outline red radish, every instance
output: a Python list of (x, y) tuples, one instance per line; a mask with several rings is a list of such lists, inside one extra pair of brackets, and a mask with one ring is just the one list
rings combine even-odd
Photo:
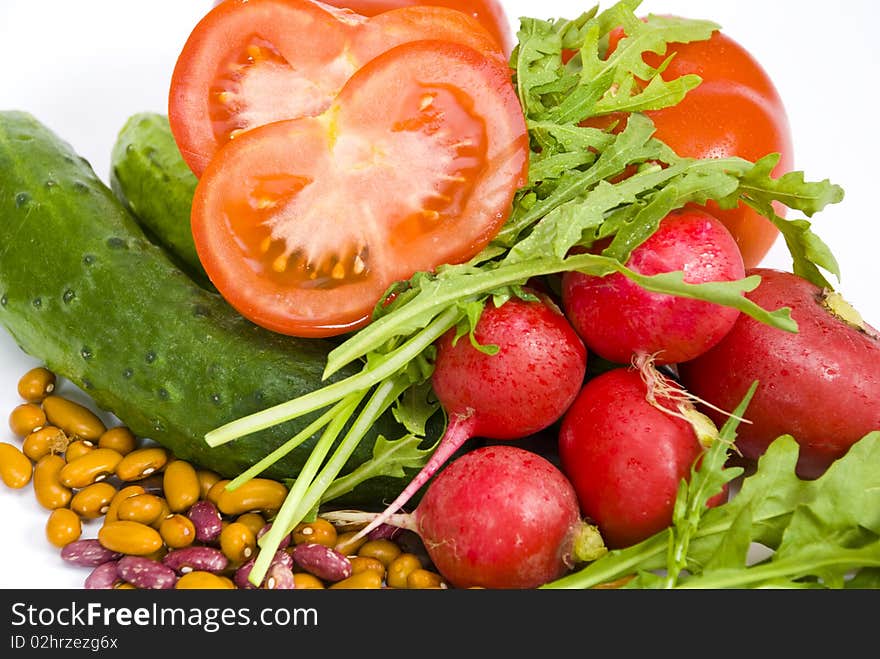
[[(788, 307), (800, 330), (795, 334), (772, 328), (743, 315), (724, 339), (704, 355), (679, 367), (683, 383), (692, 393), (722, 409), (733, 409), (756, 379), (759, 383), (745, 415), (749, 423), (740, 424), (737, 445), (746, 458), (757, 459), (778, 436), (790, 433), (799, 444), (798, 475), (803, 478), (815, 478), (822, 474), (832, 462), (846, 453), (850, 446), (871, 431), (880, 430), (880, 333), (869, 325), (838, 294), (830, 294), (793, 273), (767, 269), (755, 269), (748, 272), (762, 276), (761, 284), (747, 297), (767, 310)], [(706, 411), (710, 417), (718, 412)]]
[[(595, 377), (586, 384), (563, 418), (559, 435), (559, 452), (562, 470), (573, 484), (585, 517), (596, 523), (608, 547), (619, 548), (635, 544), (670, 525), (678, 487), (705, 450), (689, 417), (695, 412), (687, 393), (668, 380), (646, 381), (645, 374), (653, 372), (657, 378), (660, 374), (649, 369), (617, 368)], [(727, 494), (723, 492), (710, 500), (710, 505), (721, 503)]]
[[(581, 520), (576, 494), (562, 472), (546, 459), (530, 451), (508, 445), (484, 446), (465, 453), (447, 465), (431, 482), (414, 513), (391, 516), (391, 524), (412, 530), (420, 537), (430, 558), (441, 575), (456, 588), (524, 589), (537, 587), (563, 575), (576, 564), (594, 560), (605, 553), (606, 549), (595, 527)], [(326, 513), (327, 519), (352, 522), (371, 517), (370, 513), (347, 512)]]
[(474, 337), (480, 346), (498, 346), (495, 355), (476, 349), (466, 335), (456, 339), (456, 329), (449, 330), (438, 342), (432, 385), (438, 399), (449, 417), (446, 431), (428, 462), (391, 505), (360, 534), (365, 534), (382, 523), (406, 503), (469, 438), (477, 437), (506, 440), (526, 437), (553, 424), (561, 417), (579, 391), (585, 375), (587, 355), (583, 344), (561, 311), (546, 296), (532, 302), (513, 297), (500, 306), (487, 303), (474, 329)]
[[(735, 309), (698, 300), (649, 292), (618, 272), (602, 278), (572, 271), (563, 276), (562, 300), (566, 314), (590, 351), (612, 362), (628, 365), (635, 354), (653, 355), (656, 364), (671, 364), (692, 359), (716, 344), (729, 331), (740, 313)], [(743, 259), (734, 238), (719, 220), (699, 209), (689, 208), (674, 212), (663, 219), (655, 233), (632, 252), (626, 266), (636, 272), (646, 276), (683, 270), (686, 283), (740, 280), (744, 275)]]

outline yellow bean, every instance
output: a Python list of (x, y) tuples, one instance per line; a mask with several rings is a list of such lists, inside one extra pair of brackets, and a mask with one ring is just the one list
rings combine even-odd
[(172, 513), (169, 507), (165, 498), (161, 496), (159, 497), (160, 501), (161, 509), (155, 520), (149, 525), (158, 530), (160, 527), (163, 520), (172, 515)]
[(47, 420), (46, 414), (40, 406), (34, 403), (21, 403), (14, 408), (9, 416), (9, 426), (13, 433), (22, 438), (47, 424)]
[(374, 571), (368, 570), (354, 574), (340, 581), (333, 583), (329, 589), (381, 589), (383, 584), (380, 575)]
[(0, 445), (0, 477), (7, 486), (14, 489), (18, 489), (22, 488), (30, 482), (33, 474), (33, 465), (30, 459), (17, 447), (8, 443), (2, 442)]
[(196, 473), (200, 484), (200, 499), (207, 499), (209, 491), (221, 479), (220, 475), (213, 471), (204, 469), (198, 469)]
[(96, 440), (105, 432), (106, 426), (100, 418), (86, 407), (69, 399), (56, 395), (49, 395), (42, 401), (42, 408), (49, 422), (63, 429), (67, 434), (81, 439)]
[(165, 543), (170, 549), (177, 549), (189, 546), (195, 541), (196, 534), (194, 525), (192, 521), (184, 515), (180, 514), (174, 514), (162, 520), (159, 527), (159, 532)]
[(22, 450), (29, 458), (35, 462), (44, 456), (51, 453), (64, 453), (70, 441), (61, 429), (51, 425), (46, 425), (28, 434), (25, 438), (22, 445)]
[(120, 488), (113, 498), (105, 515), (104, 524), (118, 520), (117, 511), (121, 502), (128, 498), (136, 495), (145, 493), (145, 489), (139, 485), (132, 485)]
[(95, 449), (97, 447), (89, 440), (77, 440), (69, 443), (65, 452), (65, 459), (69, 462), (71, 462)]
[(375, 558), (388, 568), (393, 560), (397, 558), (402, 552), (401, 548), (395, 543), (387, 539), (381, 539), (369, 540), (363, 544), (357, 553), (360, 556), (369, 556)]
[(70, 503), (70, 509), (82, 518), (89, 519), (96, 519), (108, 512), (110, 504), (117, 493), (116, 487), (106, 482), (102, 481), (85, 487), (76, 492), (73, 496)]
[(384, 579), (386, 575), (386, 568), (378, 559), (366, 556), (352, 556), (350, 560), (352, 568), (352, 575), (363, 571), (372, 570), (379, 574), (382, 579)]
[(114, 473), (123, 456), (111, 449), (96, 448), (67, 463), (61, 471), (60, 478), (63, 485), (73, 488), (82, 488), (99, 481)]
[(116, 511), (117, 519), (122, 520), (138, 522), (149, 526), (159, 519), (165, 509), (165, 505), (162, 499), (154, 494), (145, 493), (143, 494), (137, 494), (121, 501)]
[(130, 453), (137, 448), (138, 444), (137, 439), (131, 430), (125, 426), (116, 426), (105, 431), (98, 440), (98, 446), (102, 448), (109, 448), (115, 450), (124, 456)]
[(219, 538), (221, 551), (232, 563), (237, 564), (243, 563), (253, 556), (256, 550), (256, 535), (246, 524), (239, 522), (233, 522), (226, 525), (222, 530)]
[(62, 548), (68, 544), (79, 539), (82, 531), (82, 525), (80, 517), (72, 510), (68, 508), (57, 508), (51, 512), (47, 520), (45, 531), (48, 541), (53, 545), (57, 547)]
[(182, 575), (176, 582), (174, 588), (177, 589), (227, 589), (234, 588), (234, 584), (229, 580), (207, 571), (193, 571)]
[(110, 550), (130, 555), (147, 556), (162, 550), (164, 544), (159, 532), (147, 525), (132, 521), (121, 520), (104, 524), (98, 532), (98, 539), (101, 545)]
[(167, 466), (163, 475), (163, 490), (169, 509), (173, 512), (182, 512), (187, 510), (200, 498), (200, 484), (196, 469), (188, 462), (181, 460), (176, 460)]
[(116, 474), (122, 481), (136, 481), (147, 477), (156, 472), (160, 471), (168, 462), (169, 454), (166, 448), (151, 446), (137, 449), (125, 455), (117, 467)]
[(50, 510), (65, 507), (71, 502), (72, 495), (71, 489), (63, 485), (60, 479), (60, 473), (66, 464), (64, 458), (56, 454), (50, 454), (41, 458), (34, 467), (33, 478), (33, 486), (36, 498), (39, 504)]
[(421, 561), (415, 554), (409, 553), (401, 553), (391, 561), (387, 568), (387, 572), (386, 581), (388, 586), (394, 588), (407, 588), (407, 579), (410, 573), (423, 567)]
[(301, 544), (307, 542), (321, 544), (328, 547), (335, 547), (337, 540), (337, 533), (336, 529), (330, 522), (323, 518), (317, 517), (314, 521), (301, 523), (296, 526), (293, 531), (293, 540), (294, 544)]
[(19, 380), (17, 386), (20, 397), (26, 401), (32, 403), (40, 403), (48, 395), (54, 391), (56, 383), (56, 378), (54, 374), (44, 367), (35, 367), (26, 372)]
[(241, 523), (248, 527), (256, 537), (265, 526), (267, 522), (265, 518), (260, 513), (250, 512), (237, 516), (235, 519), (236, 522)]
[(407, 577), (406, 588), (411, 589), (428, 589), (445, 588), (447, 587), (441, 576), (437, 573), (423, 568), (419, 568), (409, 573)]
[(303, 572), (295, 572), (293, 577), (294, 581), (294, 589), (325, 589), (324, 583), (317, 577), (309, 573)]
[(232, 491), (224, 489), (218, 495), (216, 504), (221, 513), (228, 515), (238, 515), (246, 512), (259, 511), (271, 514), (277, 512), (283, 503), (288, 493), (287, 487), (281, 482), (263, 478), (254, 478)]
[(219, 479), (213, 483), (206, 493), (202, 498), (212, 503), (216, 506), (220, 496), (225, 490), (230, 481), (229, 479)]
[(353, 539), (357, 534), (358, 530), (354, 530), (338, 534), (334, 549), (343, 554), (349, 556), (356, 554), (359, 550), (368, 540), (367, 536), (362, 536), (353, 541)]

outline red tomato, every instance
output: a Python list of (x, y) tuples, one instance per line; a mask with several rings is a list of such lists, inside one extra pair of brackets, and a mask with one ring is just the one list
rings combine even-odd
[(501, 3), (497, 0), (323, 0), (328, 4), (339, 7), (350, 9), (364, 16), (373, 16), (382, 12), (398, 8), (419, 5), (439, 6), (457, 10), (469, 14), (481, 23), (493, 36), (505, 53), (511, 53), (513, 46), (513, 36), (510, 22)]
[[(741, 45), (717, 30), (709, 40), (671, 46), (665, 55), (648, 54), (644, 58), (649, 65), (657, 67), (671, 54), (676, 54), (662, 76), (667, 81), (691, 73), (699, 75), (704, 81), (676, 106), (646, 113), (657, 126), (656, 137), (666, 143), (683, 157), (704, 158), (722, 158), (735, 156), (754, 161), (771, 153), (781, 153), (781, 159), (773, 174), (778, 175), (790, 170), (794, 160), (791, 132), (784, 105), (771, 79), (759, 64)], [(778, 237), (778, 231), (769, 220), (742, 204), (733, 210), (723, 211), (711, 201), (706, 209), (723, 222), (732, 233), (741, 250), (746, 269), (760, 264)], [(623, 35), (620, 29), (611, 34), (608, 52), (613, 52)], [(786, 210), (781, 204), (775, 204), (776, 213), (784, 217)]]
[(367, 61), (398, 44), (421, 39), (447, 40), (461, 43), (493, 57), (504, 59), (493, 37), (475, 19), (458, 11), (440, 7), (408, 7), (388, 12), (371, 19), (308, 0), (250, 0), (246, 2), (220, 2), (195, 27), (184, 46), (172, 74), (168, 110), (171, 128), (183, 157), (195, 174), (199, 177), (218, 148), (244, 131), (273, 121), (317, 115), (325, 111), (348, 78)]
[(370, 61), (348, 81), (328, 109), (318, 116), (275, 122), (247, 131), (218, 151), (198, 183), (193, 206), (193, 232), (201, 262), (221, 294), (246, 317), (270, 330), (302, 336), (329, 336), (366, 325), (374, 307), (392, 283), (444, 263), (463, 262), (476, 254), (490, 241), (507, 218), (514, 192), (525, 183), (528, 151), (525, 122), (506, 65), (463, 45), (437, 41), (416, 41), (398, 46)]

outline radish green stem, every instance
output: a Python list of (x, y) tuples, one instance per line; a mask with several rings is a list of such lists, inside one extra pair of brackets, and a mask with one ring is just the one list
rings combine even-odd
[[(334, 408), (339, 413), (330, 422), (314, 448), (287, 495), (269, 530), (260, 539), (261, 550), (248, 577), (250, 582), (256, 586), (260, 585), (283, 538), (288, 532), (289, 520), (299, 508), (301, 500), (311, 481), (345, 424), (364, 396), (366, 392), (356, 392), (351, 394)], [(301, 517), (293, 522), (293, 527), (301, 521)]]
[(231, 492), (253, 478), (297, 447), (319, 430), (332, 421), (336, 416), (341, 415), (348, 406), (347, 399), (343, 399), (296, 435), (235, 478), (225, 488)]
[(274, 426), (337, 402), (352, 392), (363, 391), (393, 376), (421, 353), (459, 320), (460, 312), (454, 307), (448, 309), (430, 324), (408, 341), (392, 352), (376, 360), (357, 374), (294, 399), (238, 419), (208, 432), (204, 437), (208, 445), (214, 447), (263, 429)]
[(477, 421), (477, 417), (473, 414), (466, 416), (456, 414), (451, 416), (443, 437), (427, 463), (398, 496), (382, 513), (378, 515), (365, 527), (355, 534), (353, 541), (358, 540), (385, 522), (414, 496), (417, 491), (445, 464), (462, 445), (474, 435)]

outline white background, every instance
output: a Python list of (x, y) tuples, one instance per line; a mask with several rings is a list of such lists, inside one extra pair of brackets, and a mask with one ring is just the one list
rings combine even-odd
[[(846, 200), (814, 217), (813, 225), (841, 262), (843, 278), (838, 288), (871, 323), (880, 327), (880, 258), (876, 255), (880, 221), (875, 204), (878, 188), (874, 167), (880, 148), (875, 72), (880, 56), (876, 34), (880, 10), (874, 0), (843, 0), (832, 4), (809, 1), (723, 0), (644, 0), (640, 13), (664, 13), (714, 20), (762, 63), (776, 84), (786, 104), (794, 137), (796, 166), (814, 180), (828, 178), (846, 188)], [(107, 180), (110, 152), (117, 133), (129, 116), (140, 111), (165, 112), (169, 79), (176, 57), (192, 28), (213, 3), (206, 0), (77, 0), (0, 0), (0, 109), (27, 110), (54, 130), (91, 162), (98, 175)], [(66, 566), (43, 536), (47, 512), (36, 505), (30, 487), (14, 492), (0, 485), (3, 533), (0, 537), (0, 588), (80, 588), (89, 570)], [(7, 414), (20, 401), (15, 390), (18, 378), (37, 362), (21, 353), (4, 329), (0, 328), (0, 413)], [(503, 1), (513, 25), (519, 16), (572, 18), (593, 5), (591, 0)], [(783, 244), (776, 245), (764, 265), (791, 269)], [(0, 429), (0, 441), (16, 441), (5, 424)], [(93, 537), (97, 526), (88, 524), (83, 537)]]

